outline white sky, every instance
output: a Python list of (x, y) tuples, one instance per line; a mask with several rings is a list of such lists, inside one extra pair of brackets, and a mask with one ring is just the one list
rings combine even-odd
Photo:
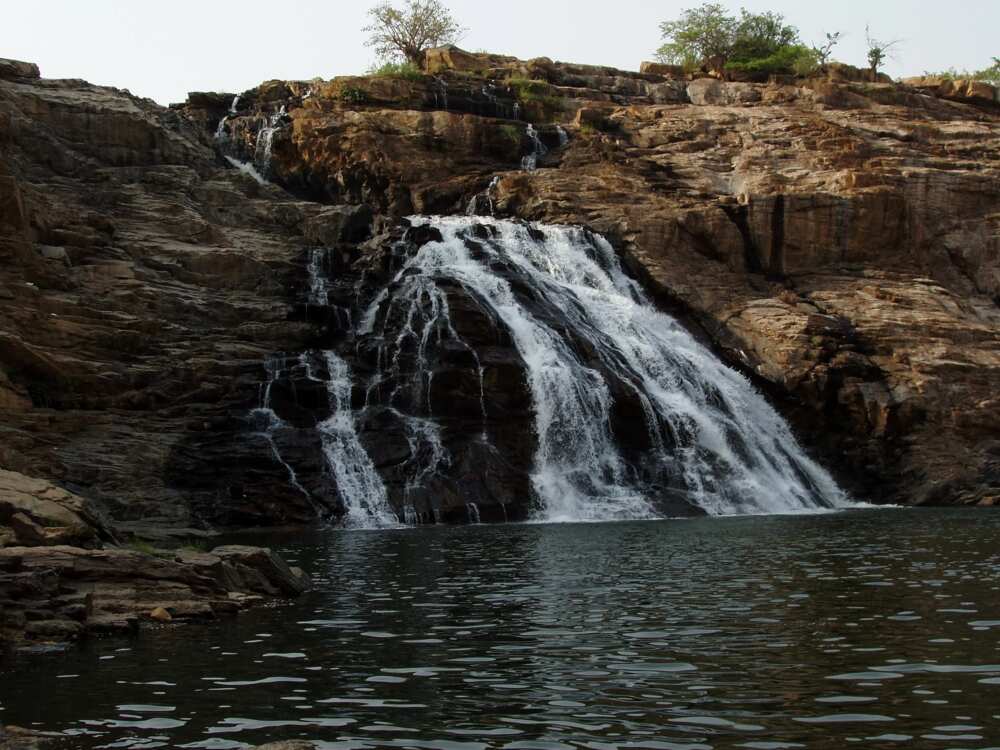
[[(182, 101), (188, 91), (242, 91), (268, 79), (306, 79), (364, 72), (372, 61), (372, 53), (364, 46), (366, 10), (375, 0), (232, 0), (11, 0), (0, 13), (0, 56), (37, 62), (47, 78), (83, 78), (94, 83), (117, 86), (164, 103)], [(733, 9), (776, 10), (799, 28), (806, 43), (820, 42), (826, 30), (846, 31), (845, 39), (835, 52), (835, 58), (858, 65), (864, 64), (866, 22), (876, 38), (903, 40), (885, 70), (891, 75), (918, 75), (930, 69), (987, 67), (992, 55), (1000, 55), (1000, 0), (953, 0), (945, 5), (927, 0), (841, 0), (820, 3), (803, 0), (746, 0), (727, 4)], [(483, 49), (525, 58), (544, 55), (554, 59), (635, 69), (660, 44), (658, 22), (674, 18), (682, 8), (699, 5), (701, 0), (617, 0), (613, 3), (572, 0), (444, 0), (469, 32), (460, 45), (471, 50)]]

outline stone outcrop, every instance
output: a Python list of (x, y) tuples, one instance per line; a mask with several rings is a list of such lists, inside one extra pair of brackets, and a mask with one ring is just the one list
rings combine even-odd
[(308, 578), (269, 550), (243, 546), (222, 546), (205, 553), (192, 551), (158, 552), (102, 545), (112, 537), (92, 503), (41, 480), (5, 471), (0, 472), (0, 569), (0, 642), (73, 640), (89, 632), (132, 630), (142, 622), (212, 617), (233, 612), (267, 598), (297, 596), (308, 588)]
[(0, 410), (0, 467), (44, 478), (104, 504), (119, 529), (150, 535), (173, 529), (202, 529), (207, 524), (302, 523), (315, 518), (315, 507), (285, 481), (284, 469), (247, 417), (267, 376), (264, 362), (275, 352), (303, 347), (319, 329), (296, 304), (295, 290), (304, 284), (308, 241), (302, 227), (324, 207), (299, 200), (230, 167), (217, 155), (211, 140), (180, 115), (120, 91), (79, 82), (24, 79), (0, 81)]
[(113, 536), (94, 503), (43, 480), (0, 469), (0, 548), (10, 546), (45, 546), (65, 544), (89, 548), (100, 546), (102, 540), (114, 540)]
[(902, 83), (907, 86), (942, 98), (977, 104), (993, 104), (1000, 105), (1000, 88), (987, 82), (975, 80), (937, 76), (922, 76), (903, 79)]
[[(447, 49), (427, 53), (434, 75), (267, 82), (245, 93), (195, 93), (186, 103), (165, 109), (124, 92), (75, 81), (47, 81), (20, 62), (0, 67), (0, 467), (44, 480), (45, 489), (24, 490), (59, 506), (1, 507), (0, 534), (20, 547), (65, 538), (87, 506), (51, 499), (58, 488), (101, 509), (93, 540), (73, 538), (73, 544), (106, 546), (115, 538), (192, 535), (222, 526), (303, 523), (344, 512), (320, 450), (316, 427), (331, 413), (321, 366), (302, 353), (343, 342), (359, 308), (400, 266), (400, 218), (415, 212), (452, 213), (493, 208), (499, 215), (588, 226), (606, 235), (659, 302), (758, 384), (793, 422), (802, 441), (858, 495), (883, 502), (996, 504), (1000, 492), (997, 384), (1000, 380), (1000, 115), (985, 95), (953, 95), (929, 84), (896, 85), (849, 66), (828, 66), (821, 77), (738, 83), (648, 66), (639, 73), (539, 59), (525, 61)], [(512, 429), (503, 503), (521, 492), (530, 439), (515, 441), (526, 407), (517, 355), (462, 298), (461, 290), (448, 290), (465, 337), (489, 348), (483, 396)], [(390, 488), (404, 486), (413, 449), (389, 410), (371, 410), (358, 429)], [(480, 398), (466, 351), (436, 364), (435, 381), (451, 393), (455, 431), (481, 428), (469, 410)], [(455, 481), (427, 499), (443, 521), (464, 521), (467, 484)], [(311, 302), (307, 266), (319, 256), (330, 288), (327, 305)], [(535, 172), (521, 171), (521, 159), (534, 148), (528, 121), (547, 150)], [(280, 424), (263, 428), (257, 408), (266, 389)], [(454, 476), (473, 477), (485, 459), (469, 454)], [(377, 351), (352, 353), (362, 377)]]

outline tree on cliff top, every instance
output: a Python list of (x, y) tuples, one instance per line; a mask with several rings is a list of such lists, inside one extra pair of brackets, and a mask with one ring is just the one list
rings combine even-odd
[(370, 34), (366, 46), (374, 48), (377, 56), (384, 61), (406, 61), (422, 67), (424, 49), (456, 43), (466, 29), (460, 26), (446, 7), (437, 0), (408, 0), (401, 11), (388, 2), (383, 2), (368, 10), (372, 22), (362, 30)]
[(891, 55), (891, 50), (900, 43), (900, 40), (883, 41), (873, 38), (870, 33), (870, 28), (866, 25), (866, 42), (868, 50), (867, 54), (867, 58), (873, 79), (876, 79), (879, 69), (883, 64)]
[(753, 14), (741, 8), (739, 17), (731, 16), (722, 4), (708, 2), (697, 8), (684, 9), (677, 20), (664, 22), (660, 26), (665, 43), (657, 50), (657, 57), (664, 62), (692, 67), (708, 60), (715, 60), (720, 68), (728, 63), (747, 64), (772, 57), (797, 45), (799, 41), (798, 29), (787, 24), (780, 14), (769, 12)]

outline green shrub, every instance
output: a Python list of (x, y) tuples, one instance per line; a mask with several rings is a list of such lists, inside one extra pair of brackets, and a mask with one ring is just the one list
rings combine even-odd
[(374, 66), (368, 71), (368, 75), (379, 77), (384, 77), (399, 78), (412, 81), (422, 80), (424, 75), (420, 68), (411, 62), (387, 62), (379, 66)]
[(499, 131), (503, 138), (514, 144), (520, 144), (524, 136), (524, 129), (511, 124), (504, 124), (499, 127)]
[(698, 7), (683, 10), (678, 19), (659, 24), (665, 43), (655, 52), (661, 62), (685, 65), (700, 64), (709, 59), (718, 58), (725, 62), (746, 62), (771, 56), (781, 49), (799, 44), (799, 32), (795, 27), (787, 24), (781, 14), (771, 12), (755, 13), (741, 10), (739, 16), (731, 15), (726, 7), (719, 3), (707, 2)]
[(347, 86), (340, 90), (338, 97), (341, 101), (351, 104), (362, 104), (368, 101), (368, 94), (364, 89), (352, 86)]
[(519, 78), (512, 78), (505, 82), (518, 100), (535, 120), (550, 121), (563, 110), (562, 98), (554, 93), (552, 88), (546, 81), (533, 79)]
[(548, 83), (542, 80), (519, 78), (512, 78), (507, 81), (507, 85), (513, 90), (518, 99), (523, 102), (528, 101), (540, 101), (550, 97), (550, 88)]
[(162, 553), (162, 551), (157, 549), (150, 543), (146, 541), (137, 539), (134, 539), (126, 542), (125, 547), (130, 550), (133, 551), (150, 556), (156, 556)]
[(784, 46), (768, 56), (744, 61), (737, 61), (726, 63), (725, 70), (730, 71), (765, 75), (778, 74), (792, 74), (805, 75), (814, 71), (818, 65), (818, 57), (815, 50), (800, 44)]
[(959, 70), (954, 67), (944, 71), (936, 72), (925, 71), (923, 75), (940, 77), (952, 80), (963, 79), (981, 81), (995, 85), (1000, 85), (1000, 58), (994, 57), (992, 66), (977, 71), (963, 70)]

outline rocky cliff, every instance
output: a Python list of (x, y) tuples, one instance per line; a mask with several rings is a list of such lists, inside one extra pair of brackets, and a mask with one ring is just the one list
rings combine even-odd
[[(323, 458), (316, 427), (333, 407), (308, 351), (345, 340), (348, 322), (398, 268), (401, 244), (422, 242), (399, 220), (410, 213), (477, 213), (586, 226), (605, 235), (659, 303), (756, 383), (791, 421), (800, 439), (855, 495), (880, 502), (997, 504), (1000, 496), (1000, 118), (995, 91), (933, 82), (875, 83), (841, 65), (808, 79), (722, 81), (649, 65), (643, 73), (468, 53), (451, 48), (428, 52), (428, 76), (267, 82), (242, 94), (197, 94), (167, 110), (123, 91), (72, 81), (43, 80), (32, 65), (9, 62), (0, 67), (0, 431), (0, 466), (52, 482), (99, 505), (119, 534), (162, 535), (230, 525), (300, 523), (344, 513)], [(518, 354), (456, 293), (450, 298), (470, 349), (435, 363), (432, 397), (448, 411), (450, 439), (465, 446), (449, 480), (425, 499), (423, 520), (465, 521), (467, 497), (486, 497), (484, 520), (524, 517), (532, 435)], [(393, 494), (405, 486), (416, 447), (386, 409), (359, 425), (360, 437)], [(482, 430), (484, 418), (496, 440), (487, 456), (461, 436)], [(378, 353), (354, 352), (351, 364), (364, 369)], [(309, 290), (319, 277), (324, 286), (321, 302)]]

